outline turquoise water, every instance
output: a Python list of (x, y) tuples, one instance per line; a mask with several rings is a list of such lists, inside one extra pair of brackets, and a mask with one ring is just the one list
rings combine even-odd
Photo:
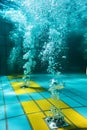
[(12, 28), (8, 33), (11, 48), (8, 52), (7, 62), (9, 66), (10, 64), (9, 70), (16, 70), (14, 71), (22, 70), (25, 76), (29, 76), (31, 72), (35, 72), (36, 73), (40, 72), (44, 73), (45, 72), (53, 74), (60, 72), (85, 72), (85, 70), (87, 63), (87, 30), (87, 1), (77, 0), (79, 1), (73, 0), (65, 0), (45, 0), (47, 1), (41, 0), (8, 0), (4, 0), (6, 1), (1, 0), (0, 3), (0, 17), (6, 22), (10, 24)]

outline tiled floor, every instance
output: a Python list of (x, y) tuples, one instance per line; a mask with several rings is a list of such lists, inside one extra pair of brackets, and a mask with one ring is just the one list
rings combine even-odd
[(22, 88), (20, 87), (24, 84), (22, 80), (22, 76), (1, 76), (0, 79), (0, 130), (49, 130), (49, 129), (44, 120), (46, 116), (50, 114), (49, 111), (51, 106), (54, 105), (57, 107), (61, 106), (60, 107), (64, 115), (65, 121), (68, 122), (69, 126), (64, 128), (58, 128), (58, 130), (87, 130), (87, 76), (85, 75), (63, 75), (54, 77), (60, 82), (63, 82), (65, 87), (60, 92), (60, 99), (57, 103), (56, 101), (52, 100), (50, 92), (48, 90), (50, 82), (51, 77), (53, 76), (49, 75), (41, 74), (43, 75), (32, 75), (30, 84), (31, 88)]

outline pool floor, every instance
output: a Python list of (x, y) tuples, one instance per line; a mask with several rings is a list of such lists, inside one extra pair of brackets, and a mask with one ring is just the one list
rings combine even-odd
[(0, 129), (3, 130), (50, 130), (45, 121), (46, 116), (50, 116), (50, 112), (49, 111), (52, 106), (60, 107), (63, 114), (64, 114), (64, 118), (65, 120), (69, 125), (68, 127), (60, 128), (57, 129), (60, 130), (87, 130), (87, 75), (73, 74), (57, 76), (56, 75), (56, 79), (60, 82), (64, 83), (64, 87), (60, 92), (60, 99), (59, 101), (55, 101), (51, 98), (51, 94), (48, 90), (49, 88), (50, 80), (52, 77), (52, 75), (42, 74), (34, 74), (36, 75), (32, 75), (29, 88), (20, 88), (22, 87), (24, 83), (22, 79), (22, 75), (10, 76), (1, 76), (0, 79)]

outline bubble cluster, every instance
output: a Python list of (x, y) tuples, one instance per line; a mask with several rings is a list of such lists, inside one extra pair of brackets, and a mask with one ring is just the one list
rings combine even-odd
[[(87, 3), (86, 1), (78, 0), (79, 1), (71, 0), (45, 0), (47, 1), (39, 0), (6, 0), (8, 1), (3, 1), (0, 5), (2, 7), (0, 11), (0, 16), (4, 19), (12, 23), (13, 27), (13, 29), (10, 33), (10, 38), (14, 43), (13, 49), (10, 53), (10, 57), (14, 58), (8, 61), (12, 63), (17, 62), (16, 58), (17, 59), (20, 60), (20, 54), (22, 49), (22, 58), (21, 62), (24, 63), (23, 67), (25, 75), (30, 74), (36, 63), (36, 59), (40, 58), (40, 59), (44, 64), (46, 61), (48, 66), (47, 69), (48, 72), (53, 74), (59, 72), (63, 67), (61, 60), (67, 60), (67, 36), (73, 31), (77, 32), (81, 32), (84, 36), (85, 41), (84, 44), (87, 44), (86, 40), (87, 38), (86, 31), (87, 33)], [(84, 26), (83, 27), (83, 28), (80, 27)], [(83, 51), (86, 52), (86, 51), (87, 50)]]

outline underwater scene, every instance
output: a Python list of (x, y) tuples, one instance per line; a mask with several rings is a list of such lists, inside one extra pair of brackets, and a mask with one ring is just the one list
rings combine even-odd
[(0, 129), (3, 130), (87, 130), (87, 0), (0, 0)]

